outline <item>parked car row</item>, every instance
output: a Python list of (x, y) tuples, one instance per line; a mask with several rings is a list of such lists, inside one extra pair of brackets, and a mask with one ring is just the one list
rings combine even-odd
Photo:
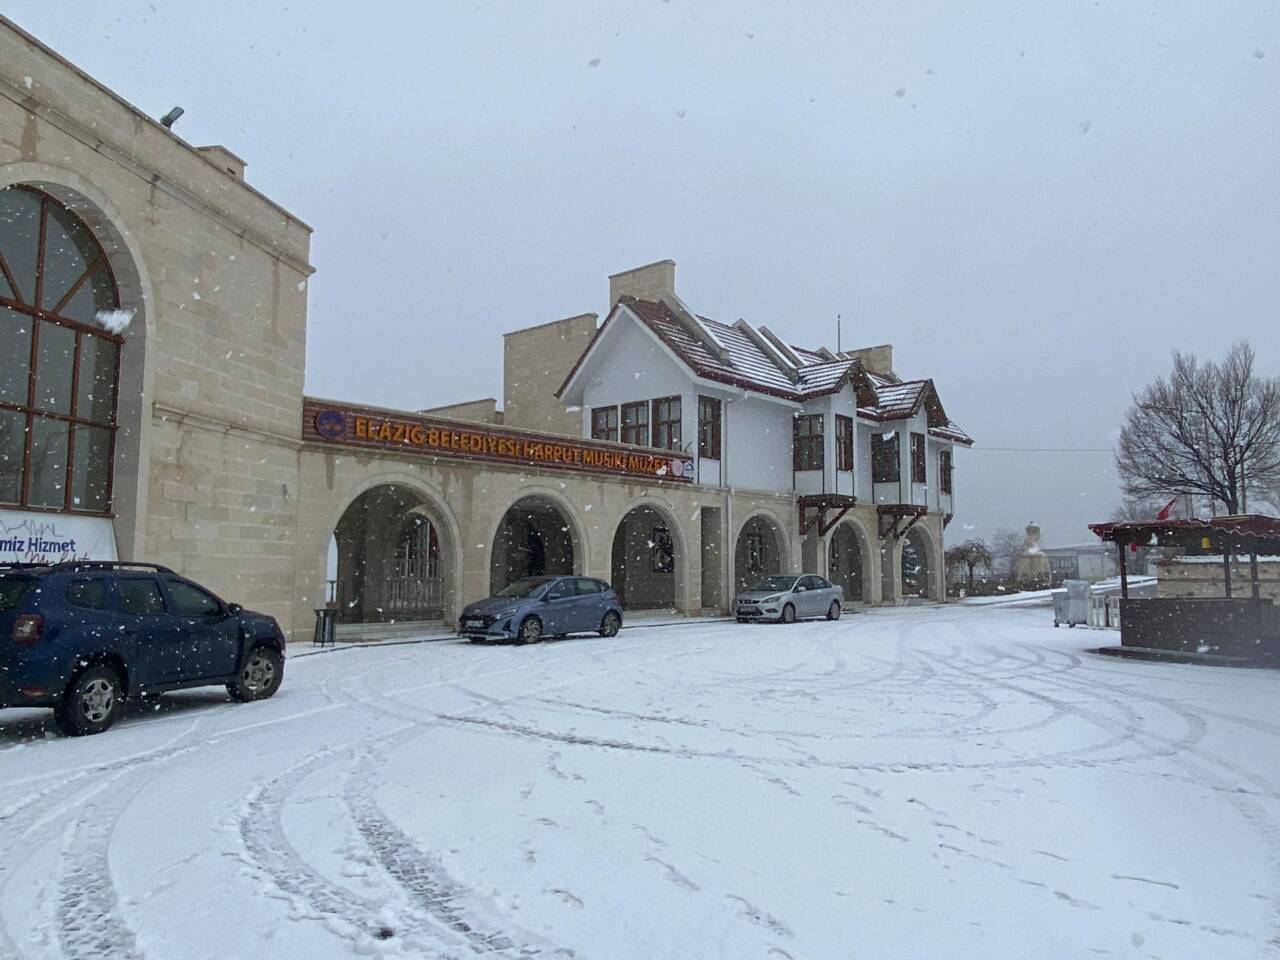
[[(73, 562), (48, 565), (0, 565), (0, 707), (53, 707), (56, 725), (69, 736), (104, 732), (120, 717), (126, 701), (192, 687), (224, 685), (233, 699), (243, 702), (271, 697), (280, 687), (284, 670), (285, 636), (273, 617), (247, 611), (161, 565), (135, 563)], [(617, 635), (624, 621), (619, 594), (605, 580), (576, 576), (538, 576), (516, 580), (493, 596), (465, 607), (458, 621), (459, 635), (477, 642), (533, 643), (544, 638), (594, 633), (607, 638)], [(735, 598), (734, 611), (739, 622), (771, 620), (786, 623), (815, 616), (838, 620), (843, 608), (842, 589), (818, 575), (770, 576)]]
[[(604, 638), (616, 635), (623, 623), (623, 609), (618, 594), (606, 581), (578, 576), (539, 576), (517, 579), (490, 598), (467, 605), (459, 616), (459, 635), (477, 642), (501, 642), (528, 643), (552, 636), (565, 636), (575, 633), (597, 633)], [(734, 613), (738, 622), (769, 621), (789, 623), (808, 618), (840, 619), (844, 602), (842, 588), (815, 574), (769, 576), (735, 598)]]

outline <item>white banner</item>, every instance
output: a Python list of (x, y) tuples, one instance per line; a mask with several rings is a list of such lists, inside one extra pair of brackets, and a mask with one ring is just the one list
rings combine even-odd
[(113, 561), (118, 559), (113, 525), (111, 518), (0, 510), (0, 563), (51, 563), (75, 560)]

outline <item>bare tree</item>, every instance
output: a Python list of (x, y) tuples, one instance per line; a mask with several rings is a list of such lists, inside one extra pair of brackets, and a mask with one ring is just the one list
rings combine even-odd
[(1223, 505), (1229, 514), (1245, 512), (1250, 496), (1262, 496), (1267, 489), (1280, 482), (1280, 379), (1254, 375), (1255, 353), (1245, 341), (1234, 345), (1222, 362), (1200, 362), (1194, 355), (1175, 353), (1172, 372), (1168, 378), (1160, 377), (1134, 397), (1121, 432), (1115, 461), (1126, 496), (1138, 500), (1184, 494), (1203, 495)]
[(991, 544), (989, 549), (992, 556), (992, 568), (997, 562), (1004, 568), (1004, 575), (1013, 576), (1016, 557), (1021, 553), (1025, 542), (1025, 533), (1008, 528), (1001, 527), (997, 529), (992, 538)]
[(968, 592), (973, 592), (976, 569), (981, 566), (990, 567), (993, 559), (990, 550), (982, 539), (971, 539), (945, 551), (944, 560), (949, 569), (965, 569), (967, 577)]

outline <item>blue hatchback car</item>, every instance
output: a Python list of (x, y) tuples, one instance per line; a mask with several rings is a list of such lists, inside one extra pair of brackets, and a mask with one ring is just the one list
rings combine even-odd
[(618, 596), (609, 584), (599, 579), (573, 576), (539, 576), (515, 580), (493, 596), (465, 607), (459, 619), (459, 635), (475, 642), (509, 640), (519, 644), (535, 642), (545, 636), (563, 636), (573, 633), (597, 633), (603, 637), (615, 637), (622, 625), (622, 610)]
[(163, 566), (145, 564), (74, 562), (40, 566), (0, 566), (0, 707), (52, 706), (59, 729), (70, 735), (102, 733), (121, 715), (125, 700), (190, 687), (224, 684), (234, 700), (249, 701), (273, 696), (283, 678), (285, 639), (275, 619), (226, 602)]

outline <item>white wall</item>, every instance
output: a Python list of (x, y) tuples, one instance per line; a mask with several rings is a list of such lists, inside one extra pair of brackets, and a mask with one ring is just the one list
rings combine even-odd
[(697, 391), (692, 378), (649, 333), (621, 312), (606, 332), (595, 353), (590, 379), (584, 388), (582, 409), (583, 435), (589, 437), (591, 433), (591, 409), (598, 407), (611, 406), (678, 395), (681, 399), (682, 450), (696, 456), (697, 440)]
[(792, 453), (793, 408), (778, 402), (771, 402), (749, 396), (724, 403), (723, 454), (725, 458), (726, 485), (739, 489), (774, 492), (790, 492), (793, 488)]

